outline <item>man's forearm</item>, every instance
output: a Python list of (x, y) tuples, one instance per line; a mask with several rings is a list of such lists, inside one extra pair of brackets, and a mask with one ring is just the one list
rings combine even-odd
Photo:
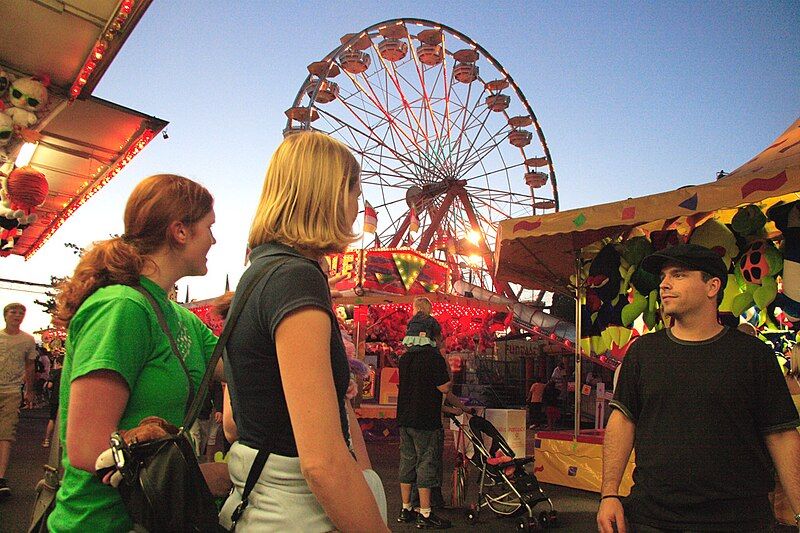
[(610, 495), (618, 493), (620, 484), (633, 447), (635, 432), (635, 424), (620, 411), (615, 409), (611, 414), (605, 433), (603, 448), (603, 465), (602, 469), (603, 475), (601, 489), (601, 495)]
[(794, 514), (800, 513), (800, 460), (800, 433), (795, 429), (766, 435), (765, 440), (769, 451), (778, 473), (781, 484)]
[(25, 391), (33, 391), (34, 383), (35, 367), (33, 361), (26, 361), (25, 366), (24, 381)]

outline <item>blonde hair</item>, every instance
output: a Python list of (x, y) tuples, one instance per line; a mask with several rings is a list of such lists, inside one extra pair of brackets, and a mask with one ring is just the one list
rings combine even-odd
[(276, 241), (302, 250), (320, 254), (343, 251), (357, 238), (347, 214), (349, 210), (349, 194), (353, 188), (358, 186), (360, 167), (350, 150), (342, 143), (324, 134), (316, 132), (299, 132), (291, 135), (283, 141), (272, 156), (265, 178), (259, 203), (250, 229), (249, 246), (253, 248), (267, 242)]
[(416, 297), (413, 301), (413, 307), (415, 311), (420, 312), (420, 311), (430, 316), (432, 309), (432, 303), (428, 298), (424, 297)]
[(3, 310), (3, 314), (4, 318), (12, 309), (21, 309), (25, 314), (26, 310), (26, 308), (23, 304), (15, 302), (14, 303), (10, 303), (5, 306)]

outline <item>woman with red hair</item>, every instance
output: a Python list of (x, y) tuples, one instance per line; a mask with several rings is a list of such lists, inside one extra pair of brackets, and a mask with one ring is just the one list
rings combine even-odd
[[(72, 277), (61, 286), (57, 301), (57, 316), (69, 324), (60, 395), (60, 437), (65, 444), (63, 456), (64, 477), (57, 495), (57, 504), (47, 523), (49, 531), (130, 531), (134, 526), (116, 489), (103, 483), (95, 474), (95, 462), (99, 454), (108, 448), (111, 432), (135, 428), (146, 416), (157, 416), (176, 426), (181, 425), (191, 390), (197, 390), (217, 340), (195, 315), (168, 299), (168, 294), (178, 280), (186, 276), (201, 276), (207, 274), (206, 255), (215, 241), (211, 229), (215, 219), (212, 196), (203, 186), (177, 175), (154, 175), (138, 184), (127, 201), (124, 217), (124, 235), (96, 243), (81, 258)], [(148, 298), (137, 287), (150, 294), (162, 311), (180, 354), (175, 354)]]

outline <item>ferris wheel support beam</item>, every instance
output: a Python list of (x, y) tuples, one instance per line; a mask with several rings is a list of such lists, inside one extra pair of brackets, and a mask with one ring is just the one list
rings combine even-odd
[(483, 258), (490, 276), (494, 285), (494, 290), (511, 298), (515, 296), (513, 291), (507, 282), (498, 282), (494, 275), (495, 270), (492, 252), (487, 245), (485, 237), (480, 230), (481, 226), (475, 213), (473, 206), (465, 189), (461, 188), (458, 193), (458, 196), (473, 230), (481, 232), (481, 236), (479, 242), (479, 246), (482, 252)]
[(459, 188), (451, 188), (448, 191), (438, 209), (432, 214), (430, 223), (422, 235), (417, 249), (425, 254), (436, 231), (439, 227), (443, 218), (446, 215), (458, 193)]

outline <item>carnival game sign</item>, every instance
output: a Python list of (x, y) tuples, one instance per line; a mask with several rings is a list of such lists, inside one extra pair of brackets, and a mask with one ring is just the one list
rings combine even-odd
[(337, 283), (335, 287), (339, 291), (352, 290), (359, 284), (361, 276), (362, 250), (349, 250), (342, 253), (325, 255), (328, 266), (330, 278), (344, 274), (345, 278)]
[(342, 291), (356, 288), (358, 286), (368, 291), (405, 295), (450, 291), (450, 271), (446, 264), (411, 249), (390, 249), (350, 250), (340, 254), (331, 254), (326, 257), (329, 267), (329, 276), (345, 274), (346, 278), (339, 282), (335, 288)]

